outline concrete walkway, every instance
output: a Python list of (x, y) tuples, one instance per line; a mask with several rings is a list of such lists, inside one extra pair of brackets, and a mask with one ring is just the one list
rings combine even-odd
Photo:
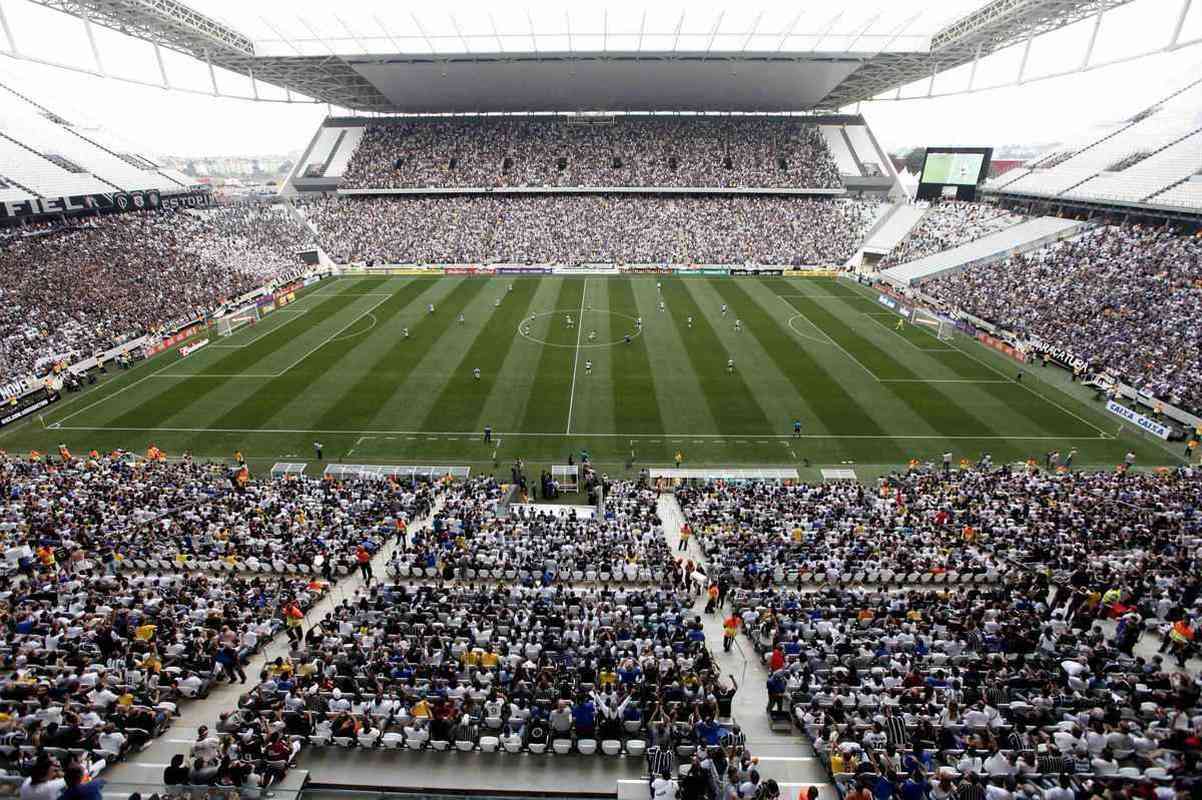
[[(162, 791), (162, 772), (176, 753), (187, 754), (196, 740), (198, 726), (206, 724), (213, 736), (220, 715), (236, 708), (240, 696), (258, 683), (259, 675), (268, 662), (280, 656), (288, 656), (291, 650), (288, 637), (282, 632), (273, 639), (244, 667), (247, 677), (246, 685), (222, 683), (215, 685), (206, 699), (183, 701), (179, 707), (180, 715), (164, 735), (153, 740), (148, 747), (105, 771), (101, 777), (110, 784), (120, 784), (120, 792), (136, 791), (129, 785), (138, 784), (145, 798), (147, 791)], [(305, 630), (321, 620), (346, 598), (353, 598), (364, 585), (361, 573), (357, 570), (334, 582), (324, 597), (306, 612)], [(387, 581), (386, 564), (399, 543), (395, 540), (378, 551), (372, 561), (376, 582)], [(434, 515), (443, 505), (439, 497), (432, 513), (409, 526), (409, 535), (428, 527)], [(277, 797), (285, 797), (289, 781), (275, 792)]]
[[(819, 786), (823, 799), (836, 797), (823, 768), (799, 732), (787, 734), (772, 732), (767, 711), (767, 668), (743, 636), (737, 637), (730, 653), (724, 653), (722, 646), (722, 610), (712, 615), (704, 615), (705, 597), (699, 597), (694, 607), (701, 614), (708, 646), (726, 681), (732, 674), (740, 687), (732, 702), (732, 717), (745, 733), (749, 749), (761, 762), (760, 772), (763, 778), (773, 778), (780, 782)], [(678, 558), (689, 558), (698, 564), (705, 559), (694, 536), (685, 551), (677, 551), (684, 517), (675, 497), (669, 493), (659, 497), (658, 510), (669, 545)]]

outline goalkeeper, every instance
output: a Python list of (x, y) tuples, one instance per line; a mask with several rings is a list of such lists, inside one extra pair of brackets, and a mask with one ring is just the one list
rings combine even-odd
[(905, 317), (899, 317), (899, 318), (895, 326), (895, 330), (903, 330), (905, 325)]

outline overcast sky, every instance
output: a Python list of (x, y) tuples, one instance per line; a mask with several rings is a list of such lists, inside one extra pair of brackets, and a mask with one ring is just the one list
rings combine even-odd
[[(339, 52), (392, 51), (396, 42), (407, 52), (529, 50), (531, 28), (540, 35), (540, 50), (564, 43), (570, 30), (574, 49), (594, 49), (604, 33), (608, 49), (619, 49), (643, 30), (645, 50), (669, 39), (680, 27), (680, 49), (809, 49), (822, 37), (821, 50), (845, 49), (854, 39), (859, 50), (914, 45), (952, 19), (982, 4), (979, 0), (808, 0), (725, 7), (708, 3), (591, 2), (585, 11), (565, 12), (564, 4), (537, 0), (521, 3), (450, 0), (414, 13), (385, 0), (252, 0), (190, 0), (191, 5), (256, 39), (261, 52), (328, 52), (310, 28)], [(0, 80), (74, 121), (102, 125), (152, 153), (181, 155), (247, 155), (283, 153), (304, 148), (326, 112), (326, 106), (213, 98), (206, 65), (167, 51), (164, 60), (170, 83), (193, 92), (135, 85), (0, 55)], [(946, 98), (864, 103), (860, 108), (887, 149), (923, 144), (966, 145), (1038, 144), (1066, 139), (1092, 126), (1126, 117), (1202, 73), (1202, 47), (1187, 48), (1072, 76)], [(19, 53), (96, 70), (91, 46), (80, 21), (22, 0), (0, 0)], [(1125, 57), (1166, 44), (1176, 24), (1182, 0), (1134, 0), (1107, 15), (1094, 48), (1093, 64)], [(94, 29), (102, 67), (109, 74), (158, 83), (159, 73), (151, 46), (107, 30)], [(1072, 69), (1080, 63), (1093, 27), (1088, 21), (1035, 41), (1024, 73), (1030, 78)], [(1014, 81), (1024, 48), (1017, 47), (982, 61), (975, 80), (978, 87)], [(1202, 38), (1202, 2), (1194, 2), (1179, 40)], [(965, 87), (969, 77), (967, 67), (936, 79), (936, 94)], [(218, 73), (222, 93), (250, 94), (249, 82), (240, 76)], [(926, 95), (928, 85), (908, 87), (905, 94)], [(283, 98), (283, 93), (262, 86), (261, 95)], [(0, 34), (0, 49), (7, 51), (11, 43)]]

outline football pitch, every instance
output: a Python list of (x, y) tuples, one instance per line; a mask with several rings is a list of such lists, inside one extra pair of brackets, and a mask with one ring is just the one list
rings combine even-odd
[[(679, 451), (686, 466), (856, 465), (883, 469), (953, 451), (957, 460), (990, 452), (997, 463), (1078, 448), (1075, 465), (1113, 466), (1134, 449), (1141, 465), (1181, 463), (1173, 453), (1057, 384), (1041, 368), (1026, 368), (1019, 384), (1016, 364), (961, 334), (943, 342), (924, 326), (904, 325), (863, 286), (830, 278), (619, 276), (569, 277), (403, 277), (342, 277), (317, 284), (288, 306), (181, 359), (173, 350), (63, 400), (32, 420), (0, 432), (0, 445), (11, 452), (31, 448), (52, 452), (59, 442), (79, 451), (121, 448), (143, 452), (151, 441), (174, 457), (189, 450), (197, 457), (228, 458), (239, 449), (259, 468), (276, 461), (306, 462), (317, 475), (312, 443), (322, 441), (326, 462), (471, 466), (478, 473), (521, 457), (534, 468), (578, 458), (583, 449), (610, 474), (670, 463)], [(493, 442), (483, 442), (483, 427), (493, 428)]]

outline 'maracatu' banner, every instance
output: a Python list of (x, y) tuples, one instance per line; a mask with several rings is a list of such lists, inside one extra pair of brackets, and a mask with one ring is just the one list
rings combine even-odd
[(65, 214), (69, 215), (100, 211), (113, 211), (118, 212), (148, 210), (162, 208), (199, 208), (213, 205), (212, 193), (205, 191), (186, 192), (164, 196), (157, 190), (105, 193), (47, 198), (31, 198), (0, 203), (0, 220), (8, 220), (49, 215)]

